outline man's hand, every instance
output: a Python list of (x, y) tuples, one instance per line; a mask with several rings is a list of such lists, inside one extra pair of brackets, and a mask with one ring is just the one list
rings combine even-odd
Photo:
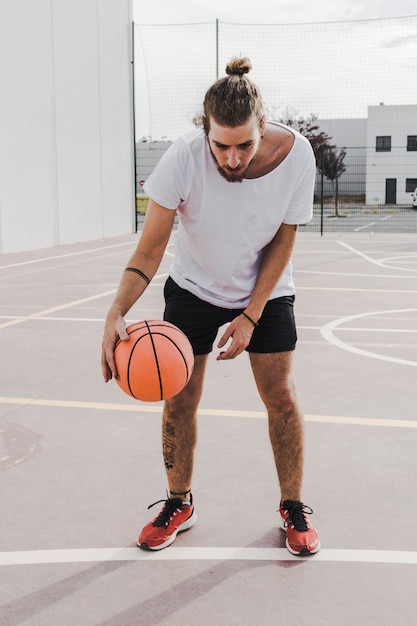
[(124, 341), (129, 339), (129, 336), (126, 330), (126, 325), (123, 317), (119, 315), (115, 316), (108, 315), (103, 336), (101, 362), (104, 381), (107, 382), (113, 378), (117, 378), (118, 374), (114, 357), (114, 348), (119, 338)]
[(217, 347), (221, 348), (225, 346), (227, 342), (231, 339), (231, 343), (226, 350), (219, 353), (216, 360), (228, 360), (233, 359), (244, 351), (249, 344), (254, 328), (253, 324), (242, 315), (238, 315), (229, 325), (218, 342)]

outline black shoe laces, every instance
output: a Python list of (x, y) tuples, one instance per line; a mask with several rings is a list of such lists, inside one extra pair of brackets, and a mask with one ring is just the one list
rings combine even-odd
[(284, 524), (286, 528), (292, 524), (297, 531), (308, 531), (307, 521), (305, 516), (313, 513), (312, 509), (301, 502), (299, 502), (292, 504), (286, 505), (285, 501), (281, 507), (288, 512), (288, 517)]
[(175, 498), (171, 499), (167, 498), (167, 499), (160, 500), (148, 506), (148, 510), (149, 509), (158, 504), (163, 502), (164, 506), (159, 514), (151, 524), (155, 527), (163, 527), (167, 528), (173, 515), (177, 510), (181, 510), (182, 502), (181, 498)]

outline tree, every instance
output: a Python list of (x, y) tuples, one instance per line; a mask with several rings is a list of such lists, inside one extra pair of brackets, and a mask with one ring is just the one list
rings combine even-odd
[(297, 112), (287, 108), (282, 115), (278, 115), (273, 111), (268, 112), (270, 117), (273, 121), (277, 121), (293, 128), (309, 140), (316, 158), (317, 167), (321, 161), (321, 152), (323, 148), (331, 147), (330, 141), (331, 137), (327, 135), (324, 131), (320, 131), (320, 127), (317, 123), (318, 117), (314, 113), (306, 117), (300, 116)]
[(337, 150), (336, 146), (330, 145), (326, 146), (323, 146), (320, 159), (318, 162), (318, 169), (326, 178), (332, 182), (333, 191), (335, 203), (335, 216), (339, 218), (338, 207), (338, 181), (341, 175), (345, 172), (346, 168), (344, 161), (346, 155), (346, 151), (344, 148)]
[(283, 114), (277, 116), (276, 111), (268, 111), (270, 119), (277, 121), (293, 128), (309, 140), (315, 155), (318, 171), (331, 181), (335, 200), (335, 215), (339, 218), (338, 207), (338, 180), (345, 171), (344, 159), (346, 155), (346, 149), (341, 149), (338, 153), (337, 146), (330, 144), (331, 137), (321, 130), (317, 121), (319, 116), (312, 114), (306, 117), (301, 116), (294, 110), (287, 108)]

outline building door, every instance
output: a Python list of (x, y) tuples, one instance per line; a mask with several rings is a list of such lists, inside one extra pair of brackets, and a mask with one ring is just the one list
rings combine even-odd
[(385, 184), (385, 204), (396, 204), (396, 195), (397, 183), (397, 179), (386, 179)]

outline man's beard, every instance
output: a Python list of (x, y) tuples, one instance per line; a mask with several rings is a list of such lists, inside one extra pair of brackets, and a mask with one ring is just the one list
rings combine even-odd
[(220, 174), (224, 178), (229, 182), (235, 183), (238, 182), (242, 182), (244, 178), (243, 174), (245, 173), (247, 168), (241, 171), (239, 175), (233, 174), (233, 170), (231, 170), (229, 175), (228, 171), (221, 167), (216, 161), (217, 165), (217, 169)]
[[(221, 176), (229, 182), (236, 183), (236, 182), (241, 183), (244, 179), (244, 175), (257, 156), (257, 152), (245, 168), (240, 169), (236, 170), (228, 170), (221, 167), (211, 149), (209, 142), (208, 142), (210, 153), (217, 167), (217, 169)], [(233, 173), (238, 171), (240, 174)]]

